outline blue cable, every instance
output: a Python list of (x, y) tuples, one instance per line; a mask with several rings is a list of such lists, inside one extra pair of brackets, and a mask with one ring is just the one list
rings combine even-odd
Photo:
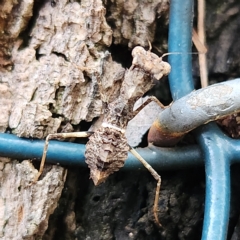
[(223, 134), (214, 123), (210, 123), (201, 127), (196, 132), (197, 138), (201, 147), (203, 151), (205, 161), (206, 183), (205, 211), (204, 222), (202, 236), (202, 240), (209, 240), (214, 239), (223, 240), (227, 238), (228, 223), (229, 219), (230, 205), (230, 165), (231, 153), (227, 149), (231, 150), (236, 142), (232, 145), (233, 142), (230, 142), (228, 138), (225, 136)]
[[(230, 144), (224, 145), (227, 142), (220, 131), (218, 131), (214, 123), (201, 127), (197, 134), (197, 138), (203, 151), (205, 163), (206, 177), (206, 194), (205, 203), (204, 222), (202, 236), (202, 240), (222, 240), (226, 239), (227, 233), (229, 213), (230, 203), (230, 170), (229, 157), (224, 150), (228, 147), (231, 149)], [(191, 52), (193, 7), (193, 0), (187, 0), (183, 2), (180, 0), (172, 0), (170, 6), (169, 52), (182, 52), (187, 54), (169, 56), (169, 61), (172, 67), (169, 77), (170, 87), (173, 99), (176, 100), (191, 92), (193, 89), (192, 72), (191, 55), (188, 53)]]
[[(137, 149), (140, 155), (150, 163), (153, 168), (162, 170), (181, 169), (203, 165), (203, 162), (200, 149), (197, 145), (189, 147), (190, 146), (175, 148), (161, 148), (153, 146), (149, 146), (145, 148), (141, 148)], [(41, 160), (45, 141), (44, 140), (20, 138), (12, 134), (0, 133), (0, 156), (4, 157), (8, 157), (21, 160), (28, 159)], [(71, 166), (86, 166), (84, 152), (85, 154), (85, 145), (81, 144), (51, 140), (48, 148), (46, 161), (49, 163)], [(145, 169), (141, 163), (130, 153), (126, 161), (123, 170)]]
[(171, 53), (182, 53), (178, 54), (169, 55), (169, 62), (172, 68), (169, 77), (170, 88), (172, 95), (173, 100), (176, 100), (184, 96), (194, 90), (193, 82), (192, 77), (192, 55), (190, 54), (192, 50), (192, 27), (193, 5), (193, 0), (186, 0), (183, 2), (179, 0), (171, 0), (170, 9), (169, 35), (168, 44), (168, 51)]

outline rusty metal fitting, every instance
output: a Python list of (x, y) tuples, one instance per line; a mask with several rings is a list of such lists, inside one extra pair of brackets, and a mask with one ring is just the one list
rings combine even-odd
[(182, 134), (181, 132), (180, 134), (168, 131), (167, 132), (163, 126), (162, 127), (158, 120), (155, 120), (150, 129), (149, 128), (148, 138), (148, 142), (154, 144), (155, 146), (168, 147), (173, 146), (181, 140), (184, 135), (184, 133)]

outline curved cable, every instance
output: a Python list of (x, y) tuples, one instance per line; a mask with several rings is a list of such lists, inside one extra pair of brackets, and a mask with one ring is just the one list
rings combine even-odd
[[(223, 134), (217, 131), (213, 124), (206, 125), (200, 128), (196, 135), (204, 155), (206, 174), (206, 192), (205, 205), (204, 222), (202, 235), (202, 239), (207, 240), (217, 239), (222, 240), (226, 239), (230, 204), (230, 176), (229, 157), (224, 151), (224, 147)], [(170, 7), (170, 19), (169, 42), (169, 52), (186, 52), (190, 51), (192, 35), (193, 0), (187, 0), (183, 2), (179, 0), (172, 0)], [(193, 89), (192, 72), (191, 55), (188, 54), (184, 55), (170, 55), (169, 60), (172, 70), (169, 76), (170, 87), (173, 99), (176, 100), (191, 92)]]

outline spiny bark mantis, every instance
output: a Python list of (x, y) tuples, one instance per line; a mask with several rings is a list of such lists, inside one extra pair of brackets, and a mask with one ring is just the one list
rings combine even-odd
[(143, 164), (156, 180), (157, 184), (153, 208), (154, 217), (157, 224), (161, 227), (161, 225), (158, 219), (158, 206), (161, 181), (161, 177), (127, 142), (125, 134), (125, 130), (129, 121), (142, 109), (151, 101), (155, 101), (160, 105), (161, 109), (165, 107), (155, 98), (151, 97), (142, 105), (138, 109), (134, 111), (133, 110), (134, 103), (146, 92), (153, 86), (154, 79), (158, 80), (169, 73), (171, 68), (169, 64), (165, 62), (155, 54), (145, 50), (141, 47), (135, 47), (132, 52), (133, 59), (131, 69), (126, 69), (124, 73), (121, 73), (121, 84), (119, 85), (108, 93), (103, 92), (101, 82), (101, 76), (98, 74), (94, 74), (98, 82), (102, 101), (103, 103), (103, 115), (101, 127), (94, 132), (57, 133), (48, 135), (45, 144), (39, 171), (33, 182), (36, 182), (42, 173), (46, 157), (48, 145), (50, 139), (62, 139), (74, 137), (89, 137), (89, 141), (86, 145), (86, 150), (85, 155), (87, 164), (90, 169), (90, 178), (92, 178), (95, 185), (97, 185), (105, 181), (109, 175), (119, 170), (123, 166), (129, 151)]

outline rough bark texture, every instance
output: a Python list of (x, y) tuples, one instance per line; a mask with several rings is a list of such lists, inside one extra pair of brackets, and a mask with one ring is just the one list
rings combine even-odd
[[(133, 0), (131, 1), (125, 1), (118, 0), (114, 1), (107, 1), (107, 20), (112, 28), (113, 32), (113, 44), (122, 44), (127, 45), (131, 47), (138, 45), (148, 47), (148, 41), (153, 42), (156, 34), (157, 19), (163, 15), (167, 15), (169, 8), (169, 1), (167, 0), (157, 1), (159, 0), (147, 1), (148, 0), (140, 1)], [(167, 22), (167, 19), (164, 21)]]
[[(148, 39), (156, 49), (166, 49), (167, 30), (169, 1), (105, 1), (97, 0), (76, 2), (72, 1), (11, 1), (5, 0), (0, 3), (0, 113), (0, 132), (9, 131), (23, 137), (45, 138), (48, 134), (62, 131), (85, 130), (83, 122), (90, 122), (101, 114), (102, 104), (96, 73), (102, 76), (102, 86), (107, 89), (117, 91), (118, 80), (122, 76), (115, 76), (115, 72), (124, 71), (123, 66), (130, 66), (131, 57), (130, 52), (135, 45), (148, 46)], [(64, 170), (58, 166), (52, 167), (37, 184), (28, 186), (36, 173), (30, 161), (19, 162), (2, 160), (1, 165), (0, 212), (0, 238), (5, 239), (148, 239), (200, 239), (202, 226), (204, 198), (204, 169), (162, 173), (162, 185), (159, 206), (159, 217), (164, 229), (160, 229), (155, 225), (152, 210), (155, 187), (155, 181), (148, 172), (118, 172), (111, 176), (105, 183), (95, 188), (89, 177), (88, 169), (69, 169), (63, 192)], [(240, 47), (239, 1), (218, 1), (212, 0), (207, 2), (207, 12), (206, 16), (209, 70), (211, 83), (229, 79), (240, 75), (240, 61), (239, 57)], [(234, 240), (240, 238), (239, 231), (240, 213), (239, 166), (232, 166), (232, 198), (228, 239)], [(197, 61), (194, 62), (194, 72), (196, 86), (199, 77)], [(49, 216), (54, 211), (53, 215)]]
[(49, 217), (53, 212), (57, 206), (64, 184), (66, 174), (66, 170), (54, 166), (49, 170), (44, 178), (35, 184), (32, 184), (33, 179), (37, 173), (37, 171), (28, 160), (21, 163), (17, 161), (11, 161), (8, 159), (1, 158), (0, 171), (1, 178), (0, 183), (0, 239), (14, 239), (19, 240), (24, 239), (31, 240), (41, 238), (48, 226)]

